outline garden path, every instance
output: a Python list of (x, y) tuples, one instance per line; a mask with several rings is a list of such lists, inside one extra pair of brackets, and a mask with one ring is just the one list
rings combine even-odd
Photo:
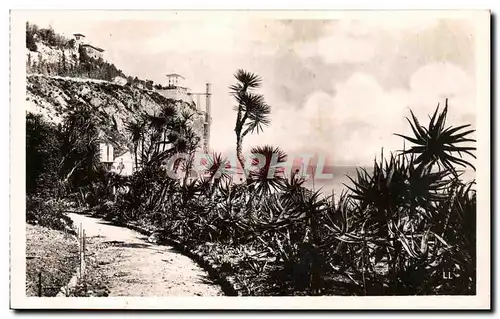
[(71, 213), (67, 215), (74, 221), (76, 227), (83, 227), (87, 239), (87, 249), (96, 261), (109, 290), (109, 296), (149, 296), (153, 297), (170, 296), (223, 296), (221, 288), (210, 280), (207, 273), (194, 261), (178, 252), (171, 246), (158, 245), (148, 242), (146, 237), (135, 231), (127, 228), (116, 226), (100, 219), (78, 214)]

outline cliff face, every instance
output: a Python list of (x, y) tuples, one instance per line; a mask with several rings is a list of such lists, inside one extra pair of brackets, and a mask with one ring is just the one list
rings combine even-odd
[(79, 78), (101, 79), (111, 81), (116, 77), (126, 77), (124, 73), (113, 64), (100, 57), (90, 53), (88, 47), (74, 42), (70, 45), (70, 42), (53, 45), (34, 37), (32, 41), (33, 48), (26, 48), (26, 70), (27, 74), (39, 74), (51, 76), (65, 76)]
[(37, 42), (37, 51), (33, 52), (26, 48), (26, 67), (27, 73), (41, 73), (47, 75), (55, 75), (60, 74), (64, 69), (67, 73), (68, 71), (76, 68), (79, 62), (79, 53), (78, 48), (56, 48), (48, 46), (41, 42)]
[[(167, 103), (168, 99), (155, 91), (128, 86), (121, 86), (107, 81), (75, 78), (52, 77), (41, 75), (29, 75), (26, 80), (27, 82), (26, 111), (41, 114), (51, 122), (60, 123), (68, 108), (76, 103), (82, 103), (94, 110), (98, 121), (98, 125), (104, 137), (113, 143), (122, 153), (131, 147), (130, 142), (124, 127), (125, 123), (139, 113), (145, 111), (150, 114), (158, 113), (162, 106)], [(200, 146), (203, 145), (203, 136), (205, 116), (204, 112), (198, 111), (193, 104), (177, 100), (177, 105), (180, 110), (187, 110), (194, 114), (192, 123), (193, 127), (200, 138)]]

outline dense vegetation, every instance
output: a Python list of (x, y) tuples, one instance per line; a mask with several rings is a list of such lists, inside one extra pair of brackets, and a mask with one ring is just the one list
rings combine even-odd
[[(220, 154), (213, 154), (207, 163), (205, 175), (190, 180), (182, 167), (190, 168), (190, 160), (174, 161), (169, 168), (162, 164), (178, 152), (192, 152), (196, 143), (183, 125), (184, 118), (169, 107), (158, 117), (141, 119), (130, 123), (129, 128), (136, 149), (140, 149), (137, 161), (138, 170), (124, 185), (123, 190), (117, 198), (110, 198), (99, 206), (99, 212), (109, 218), (124, 221), (139, 221), (144, 225), (153, 225), (167, 237), (179, 239), (189, 246), (203, 251), (221, 263), (223, 271), (235, 274), (248, 295), (339, 294), (379, 295), (445, 294), (475, 294), (476, 195), (471, 183), (464, 184), (456, 167), (472, 165), (460, 157), (464, 153), (474, 156), (474, 148), (461, 146), (465, 142), (473, 142), (466, 127), (445, 127), (448, 105), (441, 110), (436, 109), (427, 127), (422, 126), (412, 113), (409, 121), (414, 136), (400, 136), (414, 144), (410, 149), (395, 152), (375, 160), (372, 173), (361, 168), (337, 201), (305, 188), (303, 178), (297, 173), (287, 177), (277, 173), (269, 177), (267, 173), (275, 163), (256, 170), (248, 162), (249, 173), (243, 185), (232, 184), (229, 174), (220, 168), (228, 166), (228, 161)], [(238, 82), (231, 89), (238, 103), (237, 112), (241, 112), (236, 123), (237, 145), (242, 142), (241, 133), (269, 125), (268, 115), (271, 109), (262, 98), (248, 90), (260, 86), (260, 78), (240, 70), (236, 75)], [(274, 155), (278, 163), (286, 160), (286, 155), (279, 147), (265, 146), (252, 148), (252, 154), (269, 159)], [(449, 271), (458, 277), (451, 280), (443, 279), (443, 273)], [(182, 178), (173, 178), (167, 173), (174, 169)]]
[(99, 135), (95, 116), (83, 103), (68, 111), (62, 124), (57, 125), (47, 122), (42, 116), (30, 113), (26, 115), (26, 183), (27, 209), (27, 222), (61, 230), (69, 228), (71, 221), (63, 212), (70, 206), (75, 204), (75, 196), (81, 193), (82, 189), (92, 188), (103, 176), (109, 174), (101, 164), (100, 166), (97, 139)]
[[(199, 141), (190, 124), (190, 115), (166, 101), (162, 112), (154, 116), (141, 113), (126, 126), (135, 155), (136, 169), (133, 175), (127, 178), (114, 175), (94, 164), (95, 152), (92, 143), (94, 132), (91, 116), (83, 111), (70, 115), (63, 126), (57, 129), (61, 147), (36, 148), (55, 137), (45, 132), (45, 139), (34, 139), (33, 154), (50, 167), (56, 167), (50, 174), (34, 166), (29, 179), (34, 186), (49, 183), (64, 188), (66, 195), (78, 193), (88, 207), (107, 219), (122, 222), (134, 222), (159, 230), (164, 237), (174, 238), (194, 249), (200, 250), (218, 261), (222, 273), (234, 274), (247, 295), (324, 295), (335, 294), (382, 295), (475, 294), (476, 280), (476, 194), (472, 183), (462, 183), (458, 167), (472, 166), (462, 155), (474, 156), (475, 148), (461, 145), (473, 143), (468, 126), (446, 127), (448, 104), (441, 111), (437, 108), (425, 128), (412, 113), (408, 120), (413, 136), (398, 135), (412, 143), (411, 148), (382, 155), (374, 160), (373, 172), (360, 168), (337, 200), (304, 187), (304, 180), (298, 171), (287, 177), (277, 171), (273, 174), (267, 173), (288, 157), (279, 147), (267, 145), (255, 147), (250, 151), (255, 158), (277, 159), (256, 170), (254, 161), (241, 164), (249, 171), (243, 184), (234, 184), (228, 170), (228, 160), (221, 154), (210, 154), (202, 175), (195, 177), (188, 173), (194, 164), (194, 152)], [(244, 71), (237, 71), (235, 85), (230, 88), (237, 102), (236, 147), (240, 152), (244, 135), (260, 131), (271, 124), (268, 116), (271, 110), (262, 97), (251, 91), (263, 84), (258, 76)], [(35, 124), (37, 133), (52, 131), (29, 117)], [(443, 271), (456, 275), (452, 280), (445, 279)], [(57, 154), (57, 160), (53, 161), (50, 154)], [(189, 156), (181, 158), (176, 157), (181, 153)], [(35, 186), (30, 194), (37, 194)]]
[[(75, 39), (69, 39), (55, 32), (52, 27), (46, 28), (39, 28), (37, 25), (26, 22), (26, 47), (32, 52), (38, 52), (38, 47), (37, 43), (42, 43), (57, 52), (57, 61), (48, 61), (41, 59), (34, 59), (28, 54), (27, 69), (27, 73), (39, 73), (58, 76), (81, 77), (111, 81), (118, 76), (127, 78), (123, 71), (119, 69), (112, 63), (106, 61), (101, 58), (97, 59), (91, 58), (82, 47), (77, 47)], [(128, 83), (132, 84), (139, 83), (143, 83), (145, 87), (149, 81), (145, 81), (129, 76)]]
[(45, 43), (46, 45), (60, 49), (71, 49), (75, 47), (75, 40), (73, 39), (69, 40), (60, 34), (56, 34), (52, 27), (46, 28), (39, 28), (37, 25), (26, 22), (26, 47), (31, 51), (36, 52), (38, 48), (36, 43), (37, 41)]

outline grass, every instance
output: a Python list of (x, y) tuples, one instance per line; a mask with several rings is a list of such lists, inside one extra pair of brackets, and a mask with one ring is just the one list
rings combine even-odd
[(39, 296), (39, 275), (41, 272), (42, 296), (46, 297), (55, 296), (59, 293), (60, 289), (70, 281), (78, 264), (78, 243), (75, 237), (59, 231), (36, 225), (26, 224), (26, 254), (27, 258), (26, 267), (26, 296)]

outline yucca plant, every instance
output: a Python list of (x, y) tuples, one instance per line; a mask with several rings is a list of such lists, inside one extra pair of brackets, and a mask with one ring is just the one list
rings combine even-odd
[(237, 105), (234, 109), (237, 113), (236, 121), (234, 130), (236, 135), (236, 149), (237, 157), (243, 169), (245, 168), (245, 160), (243, 156), (242, 149), (244, 137), (250, 133), (260, 133), (264, 127), (270, 125), (270, 120), (269, 116), (271, 112), (271, 107), (264, 102), (264, 96), (251, 92), (262, 85), (262, 78), (254, 73), (239, 69), (234, 76), (238, 82), (229, 87), (232, 96), (236, 99)]
[(448, 253), (447, 260), (443, 260), (443, 266), (447, 269), (452, 269), (458, 277), (453, 279), (453, 286), (448, 288), (447, 292), (443, 287), (446, 293), (459, 294), (474, 294), (476, 281), (476, 222), (477, 218), (476, 197), (476, 191), (472, 188), (474, 181), (466, 184), (460, 183), (453, 184), (453, 191), (450, 196), (450, 201), (445, 203), (441, 208), (448, 213), (445, 220), (441, 220), (436, 226), (436, 231), (443, 239), (447, 243), (446, 250)]
[(206, 172), (210, 180), (218, 179), (219, 180), (225, 180), (229, 178), (229, 174), (227, 170), (227, 167), (230, 163), (228, 159), (222, 155), (222, 153), (213, 152), (208, 158), (206, 165)]
[(416, 145), (407, 150), (403, 150), (402, 154), (410, 154), (418, 156), (414, 163), (419, 165), (416, 169), (424, 176), (432, 176), (431, 169), (436, 166), (440, 169), (444, 169), (450, 176), (442, 176), (442, 187), (440, 194), (442, 200), (434, 200), (429, 203), (435, 207), (434, 211), (425, 206), (424, 213), (435, 212), (431, 219), (433, 227), (432, 232), (446, 253), (439, 253), (439, 259), (434, 260), (431, 264), (437, 264), (441, 267), (459, 267), (463, 273), (462, 279), (466, 281), (459, 284), (460, 280), (453, 280), (458, 285), (454, 287), (442, 288), (450, 285), (450, 281), (443, 283), (438, 272), (436, 276), (437, 280), (433, 288), (440, 287), (441, 291), (473, 291), (475, 280), (475, 243), (476, 211), (475, 192), (471, 190), (471, 184), (467, 185), (460, 181), (460, 175), (455, 166), (476, 169), (470, 161), (463, 159), (463, 155), (468, 155), (475, 159), (476, 157), (473, 152), (477, 148), (470, 146), (461, 146), (465, 143), (471, 144), (476, 141), (469, 137), (475, 130), (467, 129), (472, 125), (450, 126), (445, 129), (445, 125), (448, 108), (448, 100), (446, 100), (445, 109), (439, 114), (439, 104), (431, 118), (427, 128), (422, 127), (412, 112), (412, 121), (408, 120), (414, 134), (414, 138), (397, 134)]
[(303, 186), (306, 180), (303, 176), (299, 175), (299, 171), (298, 169), (291, 173), (290, 178), (284, 178), (283, 183), (282, 191), (280, 194), (280, 198), (285, 208), (291, 208), (295, 207), (295, 203), (303, 197), (303, 193), (310, 191)]
[(201, 185), (202, 184), (206, 192), (205, 194), (210, 197), (214, 196), (215, 192), (221, 183), (222, 182), (228, 182), (230, 178), (230, 174), (227, 170), (227, 168), (230, 164), (229, 160), (220, 153), (214, 152), (208, 156), (204, 171), (205, 175), (202, 179)]
[[(406, 291), (400, 277), (404, 277), (404, 272), (410, 259), (421, 259), (426, 254), (419, 248), (415, 248), (417, 241), (423, 241), (422, 235), (432, 223), (435, 217), (439, 212), (439, 203), (446, 201), (448, 197), (446, 193), (451, 181), (446, 178), (448, 171), (442, 171), (432, 172), (415, 163), (412, 155), (404, 155), (398, 156), (391, 154), (389, 160), (384, 160), (382, 153), (380, 161), (375, 160), (373, 170), (370, 174), (366, 169), (358, 169), (356, 178), (350, 178), (352, 185), (346, 185), (350, 192), (349, 197), (357, 204), (351, 212), (350, 223), (354, 228), (350, 233), (339, 227), (335, 228), (333, 223), (330, 227), (339, 234), (338, 239), (353, 246), (357, 259), (354, 263), (356, 268), (362, 271), (356, 275), (362, 279), (357, 281), (363, 284), (365, 294), (389, 293), (394, 294)], [(387, 272), (375, 269), (382, 260), (388, 265)], [(342, 218), (345, 228), (347, 218)]]
[[(411, 111), (413, 122), (408, 119), (415, 137), (396, 134), (417, 145), (403, 151), (397, 156), (391, 154), (390, 159), (384, 162), (382, 154), (380, 162), (375, 161), (373, 172), (369, 173), (366, 169), (359, 169), (356, 178), (350, 178), (352, 186), (346, 185), (358, 207), (352, 210), (350, 220), (355, 227), (349, 234), (340, 227), (331, 227), (332, 234), (339, 233), (338, 239), (351, 245), (355, 250), (357, 269), (361, 270), (362, 284), (366, 293), (403, 294), (424, 294), (442, 291), (451, 291), (448, 284), (441, 281), (443, 267), (449, 267), (453, 260), (464, 256), (449, 240), (458, 236), (445, 233), (454, 219), (454, 211), (459, 211), (454, 204), (459, 196), (467, 208), (472, 201), (461, 195), (459, 177), (453, 164), (475, 168), (471, 163), (455, 156), (464, 153), (472, 156), (473, 147), (460, 146), (460, 143), (475, 141), (466, 137), (474, 130), (460, 132), (469, 125), (445, 128), (447, 104), (442, 112), (438, 113), (439, 105), (431, 118), (428, 128), (422, 126)], [(384, 259), (388, 266), (387, 271), (377, 270), (375, 266)], [(462, 263), (459, 267), (465, 268), (467, 263)], [(457, 224), (454, 229), (462, 229)]]
[[(453, 167), (454, 164), (464, 167), (469, 166), (475, 170), (474, 165), (469, 161), (462, 159), (462, 152), (474, 158), (477, 158), (472, 152), (477, 148), (468, 146), (460, 146), (464, 143), (475, 142), (475, 139), (467, 137), (476, 130), (464, 130), (472, 125), (469, 124), (456, 127), (451, 126), (446, 128), (446, 120), (448, 109), (448, 101), (446, 98), (445, 107), (442, 112), (438, 115), (439, 107), (439, 103), (427, 127), (422, 126), (414, 114), (410, 111), (412, 119), (407, 118), (413, 133), (415, 137), (411, 137), (400, 134), (395, 134), (416, 145), (411, 147), (409, 150), (404, 150), (402, 154), (413, 154), (418, 155), (414, 163), (426, 168), (435, 164), (441, 165), (448, 170), (456, 175), (456, 171)], [(457, 153), (460, 157), (454, 156)]]
[(248, 223), (245, 217), (247, 214), (245, 200), (245, 193), (243, 185), (237, 185), (233, 184), (228, 180), (226, 180), (221, 182), (218, 186), (214, 196), (214, 202), (216, 203), (213, 209), (215, 216), (221, 224), (222, 222), (220, 231), (233, 234), (231, 238), (224, 236), (225, 239), (229, 239), (233, 244), (245, 241), (252, 231), (252, 227)]
[[(287, 158), (287, 154), (278, 147), (275, 147), (268, 145), (258, 146), (252, 148), (250, 152), (252, 157), (252, 164), (254, 168), (250, 168), (248, 176), (247, 183), (256, 196), (262, 197), (267, 196), (283, 188), (284, 184), (283, 168), (279, 166), (286, 162)], [(261, 161), (265, 163), (262, 165)]]

